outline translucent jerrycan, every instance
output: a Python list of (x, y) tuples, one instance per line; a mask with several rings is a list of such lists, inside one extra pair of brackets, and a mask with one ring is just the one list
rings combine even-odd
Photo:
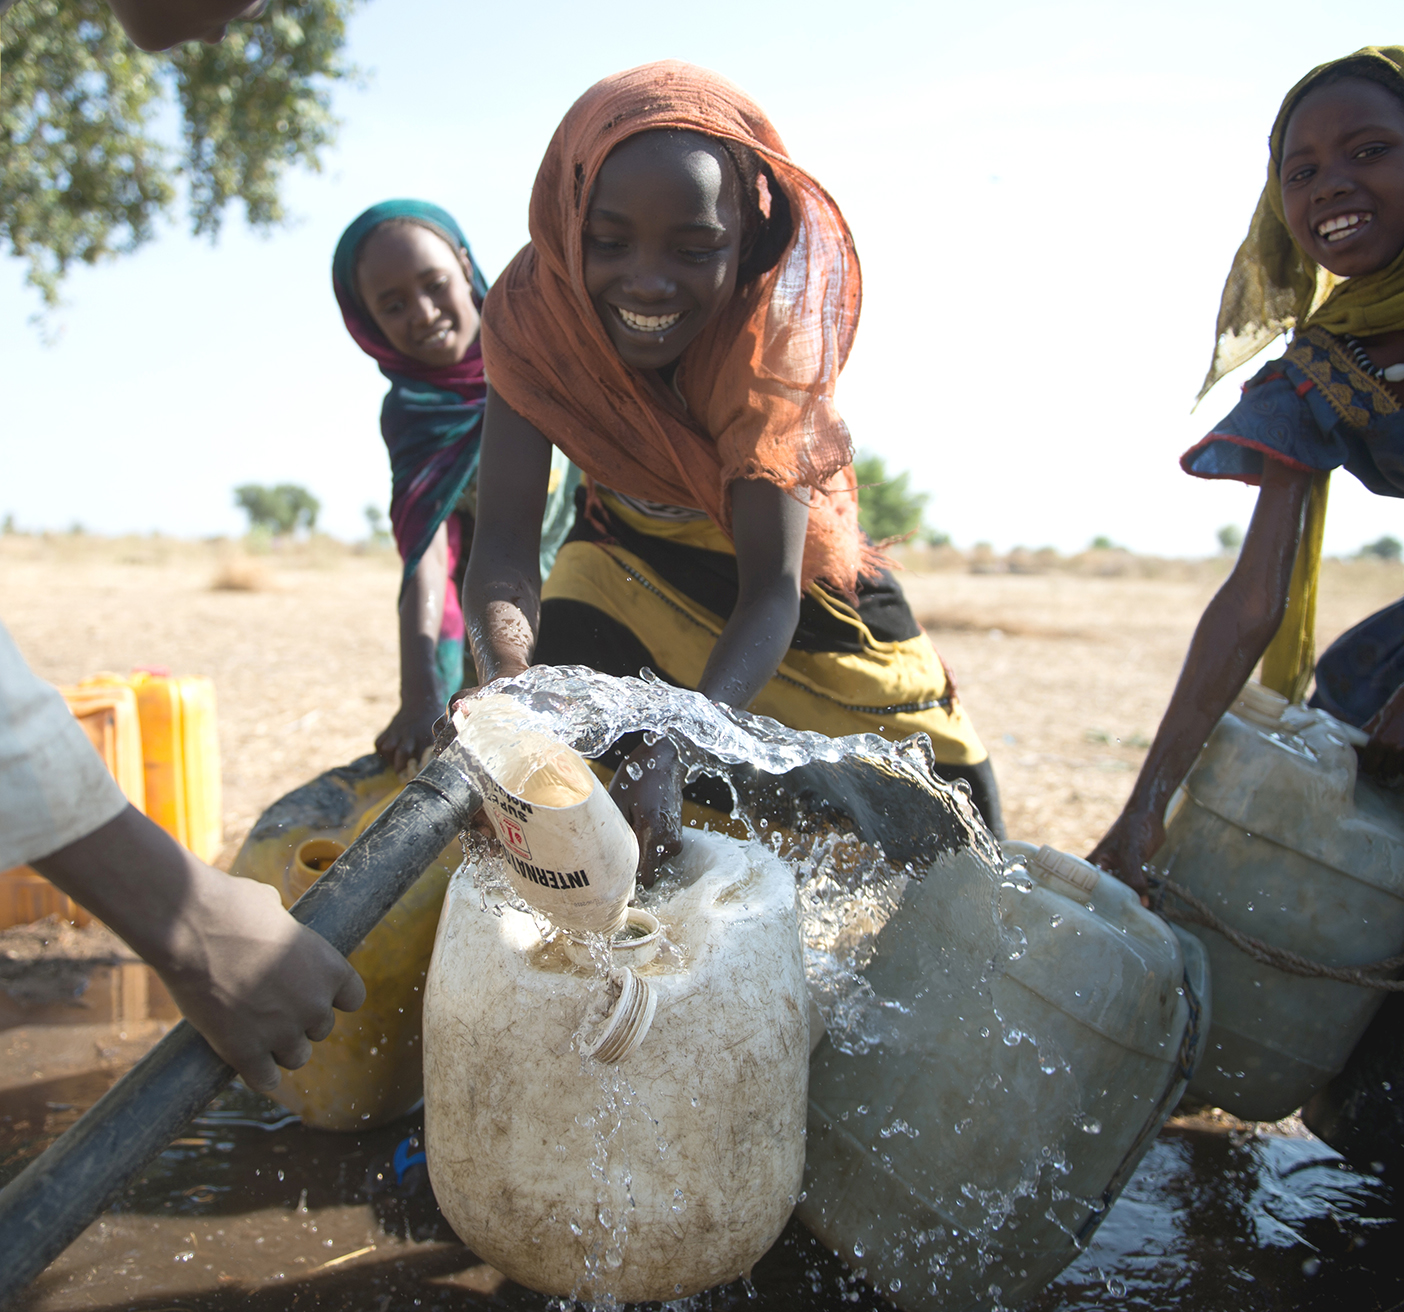
[[(316, 1129), (344, 1131), (372, 1128), (407, 1113), (422, 1097), (421, 1023), (424, 981), (448, 877), (463, 859), (458, 842), (452, 843), (348, 958), (366, 983), (367, 999), (357, 1013), (337, 1013), (333, 1034), (313, 1047), (311, 1059), (298, 1071), (284, 1072), (274, 1097)], [(273, 804), (257, 821), (232, 864), (230, 873), (273, 885), (290, 907), (399, 793), (404, 782), (376, 756), (368, 756), (317, 777)]]
[(882, 1040), (840, 1051), (827, 1035), (811, 1061), (808, 1160), (800, 1219), (874, 1286), (908, 1312), (949, 1312), (1020, 1304), (1072, 1260), (1103, 1217), (1181, 1095), (1193, 1066), (1208, 1005), (1208, 979), (1202, 947), (1142, 907), (1131, 889), (1072, 855), (1009, 842), (1003, 878), (969, 848), (908, 883), (900, 905), (877, 936), (865, 975), (887, 1015)]
[[(425, 1126), (429, 1173), (439, 1205), (459, 1236), (476, 1254), (515, 1281), (544, 1294), (626, 1302), (679, 1299), (747, 1273), (778, 1237), (793, 1210), (803, 1171), (809, 1016), (792, 872), (764, 847), (691, 830), (673, 869), (632, 909), (611, 950), (574, 940), (477, 883), (506, 875), (496, 855), (458, 873), (450, 884), (429, 973), (425, 1010)], [(631, 1010), (618, 990), (630, 976), (654, 999), (650, 1018)]]
[[(1359, 965), (1395, 955), (1404, 947), (1404, 818), (1395, 799), (1358, 774), (1353, 743), (1363, 741), (1360, 731), (1318, 710), (1293, 705), (1269, 690), (1250, 682), (1214, 731), (1168, 812), (1166, 841), (1152, 862), (1163, 874), (1202, 900), (1230, 927), (1328, 965)], [(1215, 992), (1214, 1022), (1191, 1094), (1250, 1120), (1275, 1120), (1292, 1113), (1339, 1071), (1385, 996), (1381, 992), (1335, 981), (1290, 975), (1250, 959), (1215, 931), (1192, 927), (1208, 951)]]

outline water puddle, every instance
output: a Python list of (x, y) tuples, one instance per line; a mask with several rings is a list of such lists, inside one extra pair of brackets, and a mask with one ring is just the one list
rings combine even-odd
[[(393, 1161), (397, 1146), (422, 1127), (414, 1116), (366, 1135), (311, 1132), (275, 1104), (236, 1086), (226, 1091), (17, 1302), (23, 1312), (129, 1309), (133, 1312), (280, 1312), (290, 1308), (345, 1312), (491, 1308), (543, 1312), (562, 1305), (509, 1282), (459, 1244), (414, 1166), (397, 1189)], [(1306, 1312), (1382, 1312), (1404, 1300), (1397, 1250), (1404, 1237), (1389, 1188), (1350, 1169), (1322, 1143), (1203, 1116), (1175, 1121), (1161, 1135), (1084, 1254), (1029, 1307), (1038, 1312), (1133, 1308), (1140, 1312), (1275, 1312), (1286, 1307)], [(681, 1312), (798, 1312), (802, 1309), (877, 1309), (891, 1306), (793, 1220), (750, 1278), (674, 1305)], [(71, 1077), (41, 1113), (25, 1090), (0, 1091), (0, 1140), (5, 1180), (103, 1091), (112, 1076)]]

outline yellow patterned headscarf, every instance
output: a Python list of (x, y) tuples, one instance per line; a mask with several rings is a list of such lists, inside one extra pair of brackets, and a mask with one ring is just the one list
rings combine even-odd
[(1404, 99), (1404, 46), (1369, 47), (1317, 67), (1293, 87), (1282, 103), (1271, 130), (1267, 181), (1255, 211), (1248, 235), (1237, 252), (1222, 294), (1213, 360), (1200, 393), (1201, 399), (1222, 376), (1253, 357), (1284, 332), (1300, 324), (1318, 326), (1336, 335), (1365, 336), (1404, 329), (1404, 252), (1383, 270), (1341, 281), (1310, 259), (1295, 242), (1286, 223), (1279, 169), (1283, 139), (1290, 114), (1305, 93), (1328, 74), (1360, 76), (1383, 84)]

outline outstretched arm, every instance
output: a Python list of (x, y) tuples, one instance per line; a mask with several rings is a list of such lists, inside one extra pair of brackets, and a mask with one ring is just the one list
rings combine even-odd
[(312, 1042), (326, 1038), (335, 1023), (332, 1008), (355, 1011), (365, 999), (365, 988), (355, 970), (322, 937), (295, 921), (282, 907), (275, 889), (254, 881), (232, 877), (201, 861), (131, 806), (85, 837), (32, 862), (50, 881), (98, 916), (155, 968), (185, 1015), (252, 1088), (268, 1093), (279, 1085), (278, 1065), (293, 1070), (308, 1061)]
[[(739, 586), (737, 602), (707, 661), (697, 689), (713, 700), (743, 710), (775, 673), (793, 637), (799, 614), (801, 572), (808, 513), (808, 504), (768, 482), (749, 479), (732, 485), (732, 514)], [(681, 767), (673, 748), (665, 741), (637, 749), (616, 774), (609, 790), (635, 831), (640, 847), (640, 875), (646, 887), (654, 883), (660, 863), (681, 849)], [(645, 770), (638, 780), (631, 779), (627, 767), (632, 764)]]
[(550, 474), (551, 444), (532, 424), (514, 412), (490, 386), (484, 419), (479, 471), (478, 515), (462, 601), (466, 624), (481, 684), (520, 673), (529, 667), (540, 625), (540, 536)]
[(1312, 474), (1266, 457), (1258, 501), (1236, 565), (1201, 617), (1168, 708), (1124, 810), (1088, 859), (1143, 893), (1148, 889), (1144, 865), (1164, 841), (1163, 815), (1171, 795), (1187, 774), (1212, 731), (1254, 669), (1282, 622)]
[(448, 527), (441, 523), (409, 581), (399, 608), (400, 650), (400, 707), (391, 722), (375, 741), (375, 749), (397, 771), (403, 771), (409, 763), (422, 756), (433, 741), (434, 724), (444, 714), (437, 687), (437, 648), (448, 578)]

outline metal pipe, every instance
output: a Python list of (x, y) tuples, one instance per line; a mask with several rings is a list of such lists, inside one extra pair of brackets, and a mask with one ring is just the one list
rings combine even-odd
[[(181, 1021), (74, 1125), (0, 1192), (0, 1307), (6, 1303), (56, 1258), (196, 1116), (235, 1074), (188, 1021)], [(462, 764), (463, 746), (455, 742), (423, 770), (292, 908), (291, 914), (346, 955), (354, 949), (464, 828), (482, 803)]]

